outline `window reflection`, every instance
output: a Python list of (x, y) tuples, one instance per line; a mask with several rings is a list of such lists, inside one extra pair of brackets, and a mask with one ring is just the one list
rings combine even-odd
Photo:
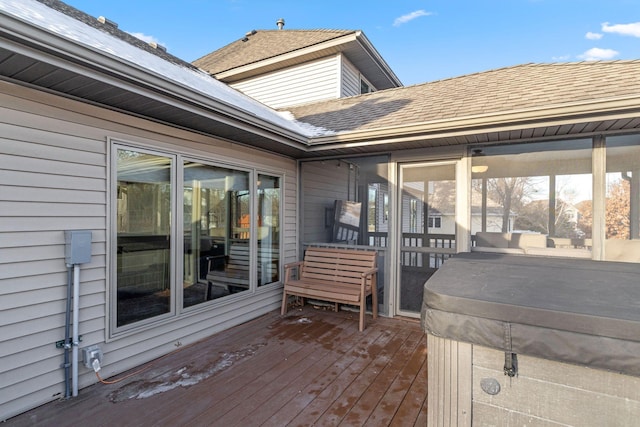
[(538, 249), (547, 248), (591, 250), (592, 183), (591, 162), (592, 143), (590, 139), (561, 142), (487, 147), (474, 150), (472, 160), (472, 209), (471, 230), (476, 247), (510, 249), (533, 253)]
[(636, 135), (612, 137), (606, 140), (607, 165), (606, 184), (605, 237), (605, 259), (609, 260), (633, 262), (640, 262), (640, 136)]
[(279, 281), (279, 251), (280, 229), (280, 209), (281, 199), (280, 178), (266, 175), (258, 175), (258, 225), (258, 286), (261, 286)]
[(210, 300), (245, 291), (250, 288), (250, 206), (249, 173), (192, 162), (184, 162), (183, 215), (184, 243), (183, 306), (188, 307)]
[(116, 296), (117, 304), (116, 322), (117, 326), (122, 326), (170, 312), (171, 288), (170, 250), (171, 246), (171, 174), (172, 162), (170, 158), (127, 150), (117, 150), (117, 291)]

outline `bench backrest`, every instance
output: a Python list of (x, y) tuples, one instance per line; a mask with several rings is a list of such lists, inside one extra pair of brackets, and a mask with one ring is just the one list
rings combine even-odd
[(249, 245), (242, 243), (232, 243), (229, 248), (229, 252), (227, 260), (226, 271), (242, 272), (247, 272), (248, 275), (250, 262)]
[[(361, 273), (376, 267), (376, 251), (342, 249), (322, 248), (306, 248), (304, 259), (304, 264), (301, 271), (301, 278), (323, 280), (329, 280), (341, 283), (359, 285), (361, 282)], [(371, 285), (369, 277), (367, 285)]]

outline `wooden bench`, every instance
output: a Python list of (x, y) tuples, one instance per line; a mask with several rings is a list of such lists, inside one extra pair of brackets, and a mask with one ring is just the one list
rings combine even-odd
[[(311, 298), (326, 301), (334, 302), (336, 311), (338, 310), (338, 304), (343, 304), (359, 306), (359, 330), (363, 331), (367, 296), (372, 295), (372, 308), (373, 318), (377, 317), (378, 302), (377, 297), (377, 284), (376, 251), (341, 249), (318, 248), (308, 248), (305, 252), (304, 260), (285, 265), (285, 276), (281, 314), (283, 315), (287, 312), (288, 294), (304, 298)], [(292, 273), (296, 269), (298, 274), (296, 279), (292, 278)]]
[[(206, 276), (207, 283), (207, 287), (205, 291), (205, 300), (209, 300), (213, 286), (219, 286), (232, 293), (244, 290), (249, 289), (250, 285), (250, 249), (248, 243), (239, 243), (235, 242), (230, 245), (228, 256), (214, 256), (208, 257), (208, 272)], [(258, 272), (258, 286), (271, 283), (277, 280), (278, 272), (278, 252), (277, 248), (265, 247), (259, 247), (258, 250), (257, 268)]]
[[(249, 248), (248, 244), (240, 243), (231, 243), (228, 256), (210, 257), (209, 261), (208, 272), (206, 276), (207, 286), (205, 293), (205, 300), (209, 300), (213, 286), (220, 286), (229, 291), (233, 291), (238, 288), (242, 290), (249, 289), (250, 279), (249, 269), (250, 267), (250, 261)], [(223, 269), (219, 270), (215, 270), (215, 265), (219, 258), (223, 258)]]

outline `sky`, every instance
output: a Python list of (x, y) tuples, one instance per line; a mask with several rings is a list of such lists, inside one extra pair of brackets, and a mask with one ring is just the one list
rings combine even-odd
[(190, 62), (243, 37), (250, 30), (277, 29), (276, 22), (279, 18), (285, 19), (285, 29), (322, 29), (361, 30), (371, 42), (405, 86), (527, 63), (547, 63), (576, 61), (640, 59), (640, 0), (340, 0), (278, 0), (64, 0), (68, 4), (96, 17), (102, 16), (117, 23), (120, 29), (142, 38), (165, 46), (170, 53)]

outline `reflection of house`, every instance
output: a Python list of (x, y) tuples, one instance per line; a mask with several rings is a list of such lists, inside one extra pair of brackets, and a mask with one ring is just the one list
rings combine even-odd
[[(503, 232), (503, 215), (504, 209), (502, 205), (489, 197), (483, 202), (483, 198), (482, 191), (474, 186), (471, 193), (471, 229), (472, 235), (479, 231), (496, 232)], [(516, 215), (513, 211), (510, 211), (508, 224), (506, 228), (506, 232), (512, 231)], [(482, 229), (483, 217), (485, 220), (485, 230)]]
[[(362, 243), (373, 242), (379, 252), (381, 307), (384, 314), (418, 317), (423, 282), (449, 255), (470, 251), (477, 206), (488, 225), (499, 208), (483, 195), (476, 206), (471, 181), (482, 177), (472, 170), (471, 147), (482, 146), (486, 153), (486, 177), (523, 176), (593, 174), (601, 184), (610, 172), (630, 177), (631, 194), (638, 194), (640, 181), (640, 61), (631, 61), (517, 66), (403, 88), (381, 59), (359, 61), (359, 56), (375, 52), (360, 32), (336, 33), (345, 46), (322, 58), (345, 67), (355, 66), (377, 92), (299, 105), (291, 96), (285, 115), (225, 85), (222, 69), (216, 79), (173, 56), (55, 0), (0, 0), (0, 126), (3, 140), (0, 149), (1, 236), (0, 285), (2, 296), (2, 388), (0, 415), (5, 419), (63, 394), (62, 351), (51, 344), (64, 338), (67, 277), (64, 230), (92, 230), (92, 261), (80, 266), (79, 327), (83, 346), (98, 344), (104, 353), (103, 377), (114, 375), (194, 341), (278, 308), (281, 302), (281, 265), (296, 260), (306, 244), (330, 244), (332, 204), (338, 199), (365, 202), (372, 183), (382, 201)], [(561, 254), (610, 260), (610, 242), (600, 221), (594, 221), (593, 249), (571, 247)], [(259, 59), (260, 70), (235, 64), (238, 82), (280, 72), (266, 59)], [(605, 189), (594, 187), (592, 216), (600, 220), (605, 217)], [(615, 254), (626, 261), (639, 262), (635, 240), (626, 240)], [(422, 192), (431, 185), (445, 191), (425, 215)], [(94, 371), (80, 367), (79, 387), (95, 383)], [(430, 236), (436, 229), (449, 240), (431, 244)], [(429, 262), (402, 265), (403, 253), (408, 259), (429, 258)], [(406, 230), (422, 235), (405, 244), (402, 238)], [(307, 59), (314, 54), (312, 46), (296, 50)], [(554, 257), (553, 248), (540, 248), (542, 254)], [(637, 202), (633, 203), (630, 217), (638, 218)], [(313, 46), (328, 48), (330, 41), (324, 40)], [(637, 236), (637, 221), (632, 221), (632, 236)], [(247, 37), (252, 44), (261, 32)], [(281, 58), (297, 55), (288, 49)]]

